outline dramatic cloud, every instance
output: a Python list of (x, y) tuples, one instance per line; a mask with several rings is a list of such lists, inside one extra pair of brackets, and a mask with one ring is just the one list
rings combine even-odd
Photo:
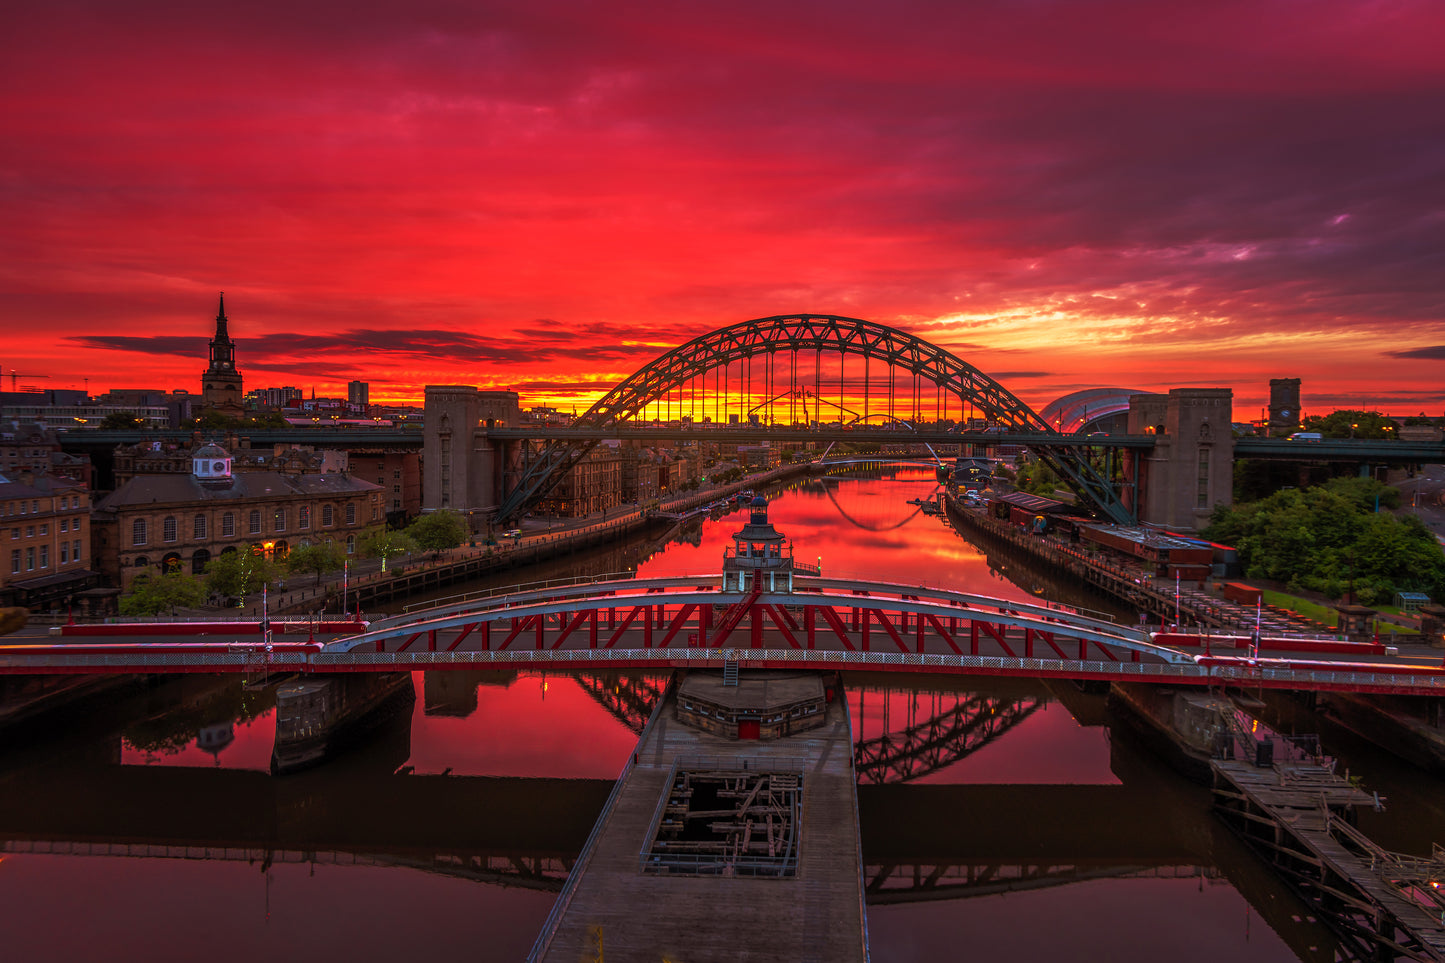
[(1269, 377), (1301, 377), (1310, 408), (1416, 390), (1431, 411), (1445, 404), (1436, 368), (1445, 316), (1445, 131), (1444, 7), (1433, 3), (1258, 0), (1171, 6), (1132, 0), (880, 4), (807, 2), (608, 6), (573, 2), (213, 5), (60, 1), (14, 10), (1, 37), (0, 308), (8, 367), (65, 381), (196, 388), (217, 291), (224, 288), (247, 387), (265, 386), (267, 373), (294, 373), (325, 394), (354, 377), (374, 382), (373, 397), (414, 398), (428, 381), (517, 386), (527, 403), (580, 403), (669, 348), (730, 322), (779, 314), (832, 313), (891, 323), (950, 349), (1039, 405), (1078, 386), (1232, 385), (1245, 412), (1263, 403)]

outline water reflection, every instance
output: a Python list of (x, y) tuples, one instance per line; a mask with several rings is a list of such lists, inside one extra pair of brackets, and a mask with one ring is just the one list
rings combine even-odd
[[(8, 910), (6, 958), (34, 960), (94, 957), (94, 932), (106, 932), (108, 956), (156, 959), (393, 959), (416, 954), (416, 921), (425, 920), (428, 953), (520, 958), (527, 951), (667, 680), (636, 673), (566, 675), (458, 671), (414, 675), (415, 705), (318, 770), (277, 778), (267, 772), (274, 738), (274, 688), (246, 689), (233, 678), (184, 677), (132, 686), (44, 727), (7, 731), (0, 752), (0, 900)], [(845, 677), (859, 760), (859, 811), (873, 959), (894, 961), (980, 956), (1013, 959), (1333, 960), (1338, 943), (1276, 876), (1211, 816), (1209, 796), (1140, 748), (1097, 693), (1024, 681), (848, 673)], [(1024, 601), (1045, 581), (1029, 573), (1022, 588), (1000, 578), (986, 556), (940, 519), (911, 513), (908, 501), (931, 490), (932, 476), (800, 483), (774, 498), (770, 517), (807, 554), (822, 555), (825, 572), (942, 585)], [(1361, 813), (1362, 829), (1394, 849), (1445, 838), (1440, 783), (1339, 730), (1321, 726), (1327, 749), (1393, 800), (1385, 815)], [(671, 534), (663, 551), (645, 545), (583, 553), (545, 569), (507, 573), (507, 582), (636, 566), (646, 575), (715, 572), (739, 519), (725, 517)], [(1300, 730), (1318, 724), (1306, 708), (1287, 706)], [(164, 912), (165, 937), (135, 923)], [(993, 564), (1014, 573), (1020, 562), (1001, 556)]]

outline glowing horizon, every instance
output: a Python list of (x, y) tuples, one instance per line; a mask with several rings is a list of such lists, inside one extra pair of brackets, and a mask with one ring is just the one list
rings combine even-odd
[(1082, 387), (1231, 387), (1241, 421), (1265, 404), (1269, 378), (1300, 377), (1307, 412), (1344, 407), (1439, 415), (1445, 407), (1445, 273), (1439, 270), (1445, 203), (1441, 187), (1444, 8), (1422, 2), (1292, 4), (1274, 0), (1160, 8), (1135, 2), (849, 5), (739, 3), (705, 10), (661, 4), (618, 11), (572, 2), (457, 6), (436, 0), (357, 11), (339, 3), (213, 8), (80, 1), (20, 9), (0, 46), (6, 144), (0, 149), (2, 381), (42, 388), (198, 388), (221, 289), (247, 389), (288, 385), (343, 398), (348, 380), (368, 381), (373, 401), (418, 403), (428, 382), (517, 389), (525, 405), (584, 410), (605, 390), (673, 346), (738, 320), (801, 313), (844, 315), (889, 324), (951, 350), (1036, 408)]

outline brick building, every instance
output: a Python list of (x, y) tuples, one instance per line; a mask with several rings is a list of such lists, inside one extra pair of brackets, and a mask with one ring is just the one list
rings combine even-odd
[(600, 444), (578, 462), (549, 494), (539, 502), (536, 510), (539, 514), (563, 517), (579, 517), (616, 508), (622, 504), (622, 490), (623, 468), (627, 458), (619, 449)]
[(416, 449), (353, 449), (348, 452), (350, 471), (354, 477), (374, 482), (383, 489), (383, 510), (388, 523), (397, 527), (420, 514), (422, 502), (421, 454)]
[(209, 560), (225, 552), (244, 550), (283, 558), (292, 547), (330, 540), (348, 554), (354, 554), (362, 531), (384, 520), (383, 489), (344, 472), (318, 473), (262, 470), (234, 471), (232, 456), (217, 445), (205, 445), (192, 454), (192, 471), (182, 474), (137, 475), (97, 502), (92, 518), (92, 549), (96, 567), (124, 592), (140, 572), (177, 571), (201, 574)]
[(65, 477), (24, 472), (15, 480), (0, 473), (0, 605), (17, 605), (43, 611), (73, 602), (76, 595), (99, 585), (100, 576), (90, 568), (90, 494), (83, 484)]

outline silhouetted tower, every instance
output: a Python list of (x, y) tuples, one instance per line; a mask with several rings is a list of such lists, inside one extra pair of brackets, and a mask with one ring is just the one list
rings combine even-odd
[(1270, 398), (1268, 414), (1268, 433), (1271, 437), (1291, 434), (1300, 428), (1300, 378), (1293, 379), (1271, 379), (1269, 383), (1270, 387)]
[(213, 410), (238, 418), (243, 412), (242, 395), (242, 377), (235, 364), (235, 342), (229, 337), (224, 306), (224, 293), (220, 296), (215, 335), (209, 344), (209, 365), (202, 377), (202, 406), (204, 410)]

